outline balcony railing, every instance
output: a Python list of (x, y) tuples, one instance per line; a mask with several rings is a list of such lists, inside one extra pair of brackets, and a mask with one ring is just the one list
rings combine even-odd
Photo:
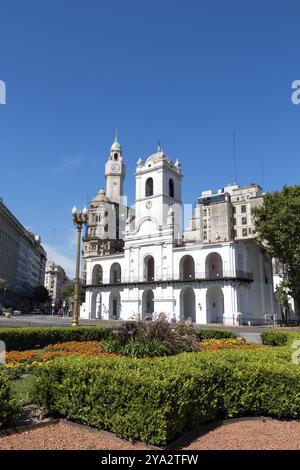
[(130, 276), (128, 277), (124, 276), (112, 281), (94, 282), (89, 286), (112, 285), (146, 283), (173, 282), (207, 281), (230, 280), (237, 280), (247, 282), (253, 282), (253, 273), (237, 270), (233, 271), (207, 272), (183, 273), (166, 274), (151, 276)]

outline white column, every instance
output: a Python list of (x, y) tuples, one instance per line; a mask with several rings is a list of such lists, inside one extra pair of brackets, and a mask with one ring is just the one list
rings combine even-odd
[(265, 292), (265, 285), (264, 266), (263, 253), (259, 251), (260, 274), (260, 278), (261, 296), (261, 303), (263, 311), (262, 313), (264, 315), (269, 312), (266, 311)]
[(102, 315), (103, 319), (109, 320), (109, 292), (103, 292), (102, 295)]
[(235, 324), (235, 321), (237, 313), (237, 296), (236, 287), (235, 287), (231, 285), (225, 285), (222, 290), (223, 290), (224, 300), (224, 311), (223, 320), (224, 324), (231, 325)]
[(84, 315), (81, 315), (81, 318), (91, 318), (91, 307), (92, 291), (86, 290), (85, 299), (85, 311)]
[(195, 289), (195, 295), (196, 319), (196, 323), (201, 324), (206, 324), (207, 322), (206, 301), (206, 288), (197, 288), (199, 289)]
[(181, 307), (180, 296), (181, 288), (177, 286), (173, 289), (173, 293), (175, 304), (174, 309), (175, 317), (177, 322), (180, 322), (181, 318), (180, 319)]

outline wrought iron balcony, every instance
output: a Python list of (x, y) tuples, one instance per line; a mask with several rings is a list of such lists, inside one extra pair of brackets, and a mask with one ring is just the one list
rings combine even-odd
[(153, 283), (157, 284), (162, 283), (169, 283), (182, 282), (186, 283), (191, 282), (202, 282), (232, 280), (243, 282), (253, 282), (253, 275), (252, 273), (239, 270), (232, 271), (208, 272), (182, 273), (165, 274), (152, 276), (123, 276), (119, 279), (111, 281), (95, 282), (86, 286), (86, 287), (107, 286), (130, 284), (149, 284)]

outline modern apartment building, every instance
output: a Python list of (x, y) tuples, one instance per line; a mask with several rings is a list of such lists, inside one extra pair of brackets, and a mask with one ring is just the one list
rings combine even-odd
[(219, 189), (215, 194), (212, 190), (203, 191), (196, 204), (194, 214), (190, 221), (190, 225), (184, 233), (184, 239), (186, 243), (193, 243), (197, 241), (205, 244), (209, 243), (236, 240), (241, 240), (255, 238), (253, 221), (251, 213), (252, 208), (261, 204), (263, 199), (263, 192), (261, 187), (256, 184), (252, 184), (242, 187), (236, 184)]

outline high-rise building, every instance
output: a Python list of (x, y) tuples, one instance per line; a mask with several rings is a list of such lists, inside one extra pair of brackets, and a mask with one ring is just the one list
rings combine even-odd
[(46, 259), (47, 255), (41, 244), (41, 238), (24, 227), (5, 205), (0, 199), (0, 277), (3, 281), (3, 288), (0, 287), (0, 298), (2, 303), (12, 303), (17, 305), (23, 299), (29, 298), (34, 288), (38, 286), (44, 285)]
[(262, 188), (256, 184), (252, 184), (242, 187), (236, 184), (226, 186), (215, 193), (211, 190), (203, 191), (196, 204), (194, 214), (190, 221), (190, 225), (184, 233), (184, 239), (186, 243), (193, 243), (198, 240), (205, 244), (218, 241), (241, 240), (255, 238), (253, 219), (251, 213), (252, 208), (262, 204), (263, 198)]

